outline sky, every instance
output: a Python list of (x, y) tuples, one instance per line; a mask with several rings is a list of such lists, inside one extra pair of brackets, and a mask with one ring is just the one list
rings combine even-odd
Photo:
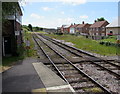
[[(54, 28), (61, 27), (63, 25), (70, 25), (72, 23), (81, 24), (83, 20), (86, 24), (87, 23), (93, 24), (95, 19), (102, 17), (103, 17), (110, 23), (115, 19), (118, 17), (118, 2), (85, 2), (84, 0), (81, 2), (27, 2), (24, 4), (23, 5), (23, 11), (22, 24), (25, 25), (32, 24), (32, 26), (35, 26), (47, 28)], [(75, 1), (77, 0), (73, 0)]]

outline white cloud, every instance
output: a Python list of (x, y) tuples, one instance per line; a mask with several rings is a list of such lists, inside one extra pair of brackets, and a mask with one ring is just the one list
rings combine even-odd
[(52, 19), (52, 22), (51, 19), (42, 19), (34, 21), (35, 20), (29, 20), (31, 21), (25, 20), (24, 19), (23, 24), (28, 25), (28, 24), (32, 24), (32, 26), (37, 26), (47, 28), (55, 28), (59, 27), (64, 24), (69, 25), (70, 25), (70, 24), (75, 22), (74, 18), (68, 17), (69, 18), (64, 18)]
[(87, 15), (83, 15), (79, 17), (82, 19), (87, 19), (89, 17)]
[[(76, 2), (77, 3), (78, 2), (80, 4), (86, 2), (119, 2), (119, 0), (24, 0), (27, 2)], [(8, 2), (8, 1), (11, 2), (11, 0), (10, 0), (3, 0), (1, 1)], [(16, 0), (12, 0), (14, 1)]]
[(29, 16), (35, 19), (40, 19), (45, 17), (43, 16), (41, 16), (37, 14), (33, 13)]
[(46, 11), (52, 10), (53, 8), (46, 7), (42, 7), (43, 10)]
[(78, 5), (86, 3), (86, 0), (57, 0), (64, 3), (65, 4), (67, 4)]
[(59, 25), (66, 24), (70, 24), (74, 22), (74, 18), (67, 17), (69, 18), (58, 18), (57, 21)]
[(60, 2), (66, 4), (76, 5), (83, 4), (87, 2), (87, 0), (24, 0), (27, 2)]
[(63, 12), (62, 10), (61, 14), (65, 14), (64, 10)]

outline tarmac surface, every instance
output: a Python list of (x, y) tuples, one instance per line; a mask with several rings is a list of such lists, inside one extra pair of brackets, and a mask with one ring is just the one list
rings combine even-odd
[(15, 66), (6, 71), (2, 73), (2, 90), (3, 94), (5, 94), (9, 92), (9, 93), (12, 92), (22, 92), (19, 94), (23, 94), (24, 91), (24, 93), (26, 92), (28, 93), (29, 91), (29, 94), (31, 94), (30, 92), (34, 89), (40, 88), (44, 88), (44, 85), (38, 75), (32, 64), (32, 63), (37, 62), (37, 59), (33, 58), (27, 58), (23, 60), (18, 62), (17, 63)]

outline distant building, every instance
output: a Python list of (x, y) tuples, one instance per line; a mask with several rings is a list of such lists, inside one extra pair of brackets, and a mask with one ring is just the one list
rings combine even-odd
[(79, 24), (75, 24), (75, 22), (73, 26), (72, 23), (70, 27), (70, 32), (68, 33), (72, 34), (76, 34), (76, 29)]
[(22, 38), (22, 14), (23, 16), (21, 8), (18, 2), (17, 4), (18, 10), (14, 13), (16, 14), (11, 15), (7, 15), (5, 18), (7, 21), (2, 24), (2, 46), (3, 46), (2, 48), (3, 56), (10, 55), (17, 55), (17, 47), (21, 45), (23, 41)]
[(92, 24), (84, 23), (84, 20), (81, 25), (80, 23), (76, 28), (76, 32), (81, 35), (89, 35), (89, 29), (91, 25)]
[(91, 25), (89, 31), (89, 33), (93, 40), (94, 39), (100, 39), (104, 37), (105, 35), (106, 37), (106, 27), (109, 23), (106, 21), (98, 21), (96, 22), (95, 20), (94, 24)]
[(63, 30), (64, 34), (68, 34), (70, 31), (70, 25), (65, 25), (67, 26), (64, 26)]
[(120, 34), (120, 25), (118, 23), (118, 19), (114, 20), (113, 22), (106, 26), (106, 36), (109, 35), (116, 35)]
[(59, 35), (63, 34), (61, 31), (61, 27), (57, 27), (57, 29), (55, 33), (57, 34), (61, 34)]

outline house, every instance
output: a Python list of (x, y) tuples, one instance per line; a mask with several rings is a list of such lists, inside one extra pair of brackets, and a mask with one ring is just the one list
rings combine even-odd
[(65, 25), (67, 26), (64, 26), (63, 30), (64, 34), (68, 34), (70, 31), (70, 25)]
[(76, 32), (81, 35), (89, 35), (89, 29), (91, 25), (92, 24), (85, 23), (83, 20), (82, 24), (79, 24), (76, 28)]
[(70, 27), (70, 32), (68, 33), (72, 34), (76, 34), (76, 27), (80, 24), (75, 24), (75, 22), (73, 26), (72, 23)]
[(106, 21), (95, 21), (94, 24), (91, 25), (89, 31), (89, 33), (92, 39), (97, 39), (95, 40), (99, 39), (104, 38), (105, 35), (106, 37), (106, 27), (109, 23)]
[[(5, 16), (6, 21), (3, 23), (2, 24), (2, 56), (12, 55), (15, 56), (13, 55), (18, 55), (17, 51), (18, 47), (22, 44), (23, 40), (22, 39), (22, 14), (23, 16), (21, 8), (18, 2), (17, 3), (17, 7), (18, 7), (14, 14), (8, 15)], [(2, 3), (6, 3), (8, 2), (4, 2)]]
[(118, 19), (114, 20), (113, 22), (106, 26), (106, 36), (111, 35), (116, 35), (120, 34), (120, 25), (118, 23)]
[(61, 28), (61, 33), (64, 33), (64, 27), (67, 25), (62, 25)]
[(62, 35), (63, 33), (61, 31), (61, 27), (57, 27), (56, 34)]

